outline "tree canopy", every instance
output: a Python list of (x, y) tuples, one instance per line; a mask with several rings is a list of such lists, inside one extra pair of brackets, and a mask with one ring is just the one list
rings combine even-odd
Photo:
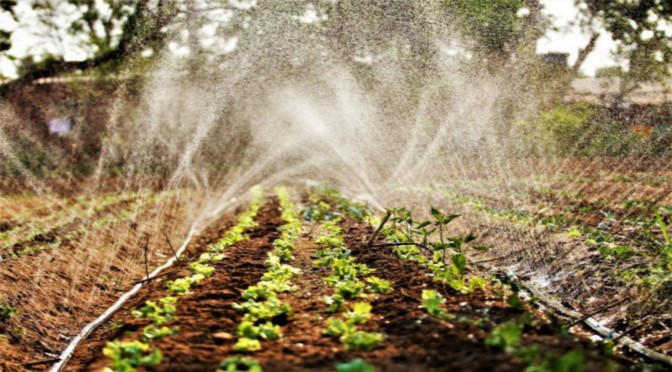
[[(12, 58), (19, 67), (19, 78), (9, 85), (18, 85), (37, 78), (93, 68), (134, 58), (149, 48), (160, 49), (165, 46), (170, 34), (189, 31), (189, 45), (194, 53), (214, 47), (200, 46), (196, 30), (205, 26), (206, 19), (220, 30), (215, 36), (223, 39), (235, 36), (237, 41), (250, 37), (254, 20), (281, 7), (301, 13), (307, 4), (301, 1), (268, 2), (245, 0), (190, 1), (180, 0), (28, 0), (20, 4), (15, 0), (0, 0), (0, 14), (25, 26), (26, 6), (35, 18), (29, 26), (39, 32), (44, 42), (59, 45), (76, 43), (82, 58), (67, 61), (62, 47), (38, 55), (24, 56), (11, 56), (13, 34), (18, 30), (0, 26), (0, 57)], [(432, 20), (449, 24), (470, 42), (461, 46), (476, 59), (491, 62), (496, 65), (520, 59), (521, 54), (534, 55), (538, 39), (550, 25), (541, 15), (542, 6), (538, 0), (440, 0), (420, 3), (397, 0), (386, 1), (318, 0), (307, 5), (320, 24), (319, 33), (332, 48), (349, 57), (364, 53), (374, 54), (386, 48), (411, 47), (410, 53), (420, 60), (435, 49), (427, 35), (433, 36), (431, 22), (413, 22), (422, 12), (433, 12)], [(597, 0), (575, 0), (585, 16), (584, 24), (596, 32), (590, 42), (579, 53), (578, 66), (593, 49), (600, 28), (610, 32), (619, 47), (618, 55), (628, 62), (630, 73), (640, 79), (655, 78), (669, 74), (672, 63), (672, 3), (665, 0), (615, 1)]]

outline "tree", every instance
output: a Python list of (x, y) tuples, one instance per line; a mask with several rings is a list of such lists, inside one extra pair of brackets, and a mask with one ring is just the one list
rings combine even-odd
[[(38, 56), (34, 62), (31, 55), (26, 61), (33, 62), (22, 65), (19, 78), (0, 87), (0, 96), (36, 79), (100, 67), (109, 64), (117, 63), (126, 58), (136, 56), (146, 48), (161, 45), (167, 34), (161, 30), (167, 26), (178, 13), (175, 8), (177, 0), (106, 0), (102, 1), (88, 0), (33, 0), (31, 6), (37, 16), (38, 26), (45, 30), (50, 41), (58, 45), (62, 45), (66, 33), (78, 40), (81, 48), (87, 53), (87, 57), (80, 61), (65, 61), (62, 47), (58, 52)], [(0, 55), (11, 47), (10, 37), (12, 32), (4, 31), (0, 36)], [(2, 10), (16, 16), (14, 11), (18, 5), (15, 0), (1, 0)], [(64, 21), (69, 21), (65, 28), (61, 25)]]
[[(0, 29), (0, 53), (5, 51), (11, 48), (11, 42), (10, 38), (12, 33), (6, 30)], [(0, 0), (0, 12), (6, 13), (13, 18), (15, 18), (15, 15), (13, 11), (13, 7), (17, 5), (16, 0)]]
[(578, 6), (583, 10), (585, 24), (592, 28), (596, 36), (596, 29), (603, 28), (610, 33), (617, 44), (616, 56), (623, 60), (627, 66), (621, 81), (621, 97), (637, 87), (639, 82), (656, 80), (670, 76), (672, 65), (672, 2), (665, 0), (612, 1), (606, 0), (576, 0)]

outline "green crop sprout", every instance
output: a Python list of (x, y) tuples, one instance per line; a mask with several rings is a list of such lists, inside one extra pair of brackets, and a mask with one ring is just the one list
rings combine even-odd
[(261, 344), (259, 340), (242, 337), (233, 345), (233, 350), (238, 351), (247, 352), (258, 351), (262, 349)]
[(244, 372), (242, 371), (251, 372), (262, 372), (262, 368), (258, 362), (252, 359), (243, 357), (240, 354), (235, 357), (224, 360), (220, 363), (219, 368), (216, 372)]
[(105, 371), (124, 372), (132, 372), (136, 370), (136, 367), (148, 367), (155, 366), (161, 363), (162, 359), (162, 353), (157, 349), (150, 350), (150, 345), (139, 341), (124, 342), (120, 341), (113, 341), (108, 342), (102, 353), (108, 358), (112, 360), (111, 366), (105, 369)]

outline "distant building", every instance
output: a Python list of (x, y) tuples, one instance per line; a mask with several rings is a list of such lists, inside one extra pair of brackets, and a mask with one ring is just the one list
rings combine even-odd
[(557, 53), (548, 53), (539, 55), (542, 61), (547, 64), (560, 66), (561, 67), (567, 67), (568, 65), (569, 53)]

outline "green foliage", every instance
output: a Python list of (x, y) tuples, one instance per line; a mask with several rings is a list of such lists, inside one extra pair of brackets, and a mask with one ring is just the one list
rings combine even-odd
[(355, 359), (345, 363), (341, 363), (337, 364), (336, 368), (337, 372), (374, 372), (375, 370), (373, 366), (360, 359)]
[[(465, 236), (451, 237), (445, 236), (446, 226), (460, 216), (458, 215), (444, 213), (433, 207), (429, 210), (434, 220), (422, 221), (415, 221), (412, 212), (405, 208), (391, 209), (386, 212), (391, 216), (388, 220), (391, 226), (382, 230), (389, 242), (404, 244), (404, 247), (394, 247), (399, 258), (416, 261), (422, 263), (428, 262), (427, 258), (419, 248), (424, 249), (427, 253), (431, 253), (431, 262), (427, 265), (433, 273), (435, 281), (446, 283), (457, 291), (467, 292), (472, 290), (473, 286), (468, 286), (465, 277), (468, 260), (464, 252), (465, 246), (477, 238), (470, 234)], [(484, 251), (490, 248), (482, 246), (471, 246), (470, 249)], [(450, 264), (446, 264), (447, 257), (450, 253)], [(438, 240), (435, 239), (438, 231)], [(478, 280), (475, 284), (479, 284)]]
[(281, 337), (280, 326), (276, 325), (269, 321), (258, 325), (250, 321), (244, 321), (239, 324), (237, 331), (238, 336), (247, 338), (252, 339), (262, 339), (266, 340), (271, 339), (277, 339)]
[(249, 300), (242, 304), (238, 304), (234, 303), (232, 306), (237, 310), (246, 312), (244, 319), (254, 322), (270, 320), (280, 317), (294, 315), (290, 305), (286, 304), (275, 298), (271, 298), (262, 302), (258, 302), (254, 300)]
[(372, 308), (371, 304), (364, 302), (358, 302), (352, 305), (352, 310), (345, 313), (348, 324), (355, 325), (363, 324), (371, 318), (371, 312)]
[(151, 301), (146, 301), (145, 306), (138, 310), (133, 310), (132, 313), (135, 317), (151, 319), (155, 325), (160, 326), (175, 319), (173, 314), (177, 311), (175, 305), (177, 298), (176, 297), (165, 297), (160, 299), (158, 303)]
[(601, 246), (599, 250), (600, 254), (601, 254), (607, 257), (612, 257), (617, 259), (622, 260), (630, 258), (638, 253), (630, 247), (623, 245), (618, 245), (613, 243), (609, 243), (605, 246)]
[(573, 350), (563, 355), (559, 356), (552, 354), (545, 354), (540, 361), (533, 361), (525, 370), (525, 372), (581, 372), (585, 370), (585, 356), (580, 350)]
[(9, 319), (18, 314), (18, 310), (14, 307), (8, 304), (0, 304), (0, 323), (4, 323), (8, 321)]
[(586, 133), (589, 121), (595, 113), (588, 105), (560, 105), (547, 111), (540, 113), (539, 117), (540, 129), (542, 130), (543, 140), (547, 141), (545, 145), (555, 147), (554, 151), (559, 154), (570, 154), (577, 149), (576, 147)]
[(167, 281), (166, 285), (169, 291), (179, 294), (186, 294), (190, 293), (190, 290), (192, 286), (197, 284), (206, 277), (201, 274), (195, 274), (189, 277), (179, 278), (173, 281)]
[(370, 276), (365, 279), (369, 285), (368, 289), (375, 293), (384, 294), (388, 294), (394, 292), (390, 281), (385, 280), (374, 276)]
[(500, 348), (506, 350), (513, 350), (519, 346), (520, 346), (522, 339), (523, 327), (519, 324), (515, 322), (507, 322), (497, 326), (486, 340), (486, 345), (492, 347)]
[(443, 2), (448, 10), (457, 16), (461, 27), (470, 37), (474, 38), (479, 48), (483, 48), (484, 53), (499, 55), (508, 53), (509, 48), (513, 47), (516, 41), (516, 37), (522, 26), (523, 20), (517, 16), (517, 12), (526, 5), (523, 0), (444, 0)]
[(243, 337), (238, 339), (235, 345), (234, 343), (233, 349), (234, 351), (249, 352), (258, 351), (262, 349), (260, 340)]
[(273, 281), (261, 281), (256, 284), (245, 289), (242, 294), (243, 298), (247, 299), (258, 300), (256, 301), (266, 300), (277, 295), (278, 293), (295, 291), (297, 288), (289, 284), (289, 282), (284, 280), (275, 280)]
[(343, 336), (350, 333), (354, 332), (356, 329), (353, 324), (349, 324), (349, 323), (339, 318), (329, 317), (326, 322), (328, 327), (322, 332), (325, 334), (330, 336), (339, 337)]
[(359, 298), (362, 295), (365, 285), (364, 283), (358, 280), (348, 280), (339, 282), (335, 286), (336, 294), (347, 300)]
[(423, 290), (422, 295), (422, 307), (427, 313), (436, 318), (442, 320), (451, 320), (456, 319), (454, 315), (447, 313), (443, 305), (446, 301), (444, 297), (441, 294), (434, 290)]
[(655, 80), (669, 76), (669, 70), (672, 63), (672, 44), (666, 28), (672, 21), (672, 6), (669, 1), (614, 1), (592, 0), (577, 0), (586, 14), (586, 21), (594, 23), (595, 19), (599, 20), (599, 24), (611, 34), (618, 47), (618, 54), (628, 59), (629, 69), (625, 76), (636, 81)]
[(132, 372), (136, 370), (136, 367), (149, 367), (159, 365), (162, 359), (162, 353), (157, 349), (150, 350), (150, 345), (138, 341), (126, 342), (118, 341), (108, 342), (103, 350), (103, 354), (108, 358), (112, 360), (112, 364), (106, 370), (118, 372)]
[(339, 294), (333, 294), (335, 295), (327, 296), (325, 298), (325, 302), (328, 306), (327, 311), (331, 313), (340, 311), (345, 302), (345, 299)]
[(178, 328), (172, 328), (165, 326), (158, 327), (155, 325), (149, 325), (144, 328), (141, 337), (143, 341), (147, 342), (151, 342), (158, 339), (173, 335), (178, 333)]
[(205, 277), (209, 277), (214, 273), (215, 269), (214, 267), (198, 262), (190, 263), (190, 267), (193, 273), (198, 275), (202, 275)]
[(383, 341), (384, 337), (382, 334), (374, 332), (354, 331), (356, 332), (347, 333), (341, 337), (341, 341), (345, 344), (347, 350), (371, 350), (379, 345)]
[(217, 372), (241, 372), (245, 371), (250, 372), (262, 372), (262, 368), (258, 362), (252, 359), (243, 357), (240, 355), (235, 356), (237, 357), (227, 359), (222, 361)]

